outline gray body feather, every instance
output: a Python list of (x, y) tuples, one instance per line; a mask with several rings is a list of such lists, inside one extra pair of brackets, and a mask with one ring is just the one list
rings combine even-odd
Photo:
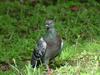
[(38, 62), (41, 61), (46, 65), (48, 65), (50, 60), (51, 60), (55, 57), (61, 52), (61, 48), (63, 47), (63, 42), (61, 38), (56, 31), (54, 27), (49, 27), (49, 29), (47, 29), (47, 33), (40, 39), (37, 45), (37, 47), (35, 51), (33, 53), (31, 63), (33, 67), (36, 66), (37, 66), (41, 63)]

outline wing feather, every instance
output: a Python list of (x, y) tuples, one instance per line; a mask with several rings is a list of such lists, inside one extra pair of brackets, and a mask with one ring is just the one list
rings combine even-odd
[(37, 46), (37, 50), (39, 55), (43, 56), (45, 53), (45, 52), (47, 45), (46, 41), (41, 37), (41, 38), (38, 43)]

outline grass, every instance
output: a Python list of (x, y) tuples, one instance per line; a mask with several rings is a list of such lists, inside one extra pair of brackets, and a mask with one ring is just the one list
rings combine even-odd
[[(65, 74), (70, 75), (99, 75), (100, 73), (100, 52), (98, 52), (100, 48), (100, 45), (97, 43), (92, 42), (88, 43), (83, 43), (86, 45), (80, 45), (82, 44), (78, 45), (78, 46), (79, 47), (75, 48), (76, 46), (69, 46), (65, 47), (63, 51), (60, 56), (56, 58), (55, 62), (52, 64), (51, 64), (53, 72), (52, 75), (67, 75)], [(21, 73), (19, 74), (24, 75), (44, 75), (44, 73), (46, 73), (45, 67), (44, 69), (42, 64), (39, 68), (33, 68), (35, 69), (31, 68), (30, 62), (29, 64), (28, 62), (26, 66), (24, 66), (24, 69), (20, 69), (16, 68), (18, 69), (17, 71), (13, 65), (13, 70), (16, 71), (16, 72), (18, 75), (20, 70)]]
[[(37, 70), (37, 68), (32, 69), (27, 61), (29, 62), (30, 61), (33, 49), (36, 47), (36, 42), (44, 33), (45, 35), (45, 29), (44, 24), (46, 19), (51, 18), (55, 19), (55, 26), (60, 35), (64, 40), (64, 46), (63, 51), (60, 56), (59, 56), (55, 59), (55, 63), (50, 65), (53, 67), (53, 74), (56, 75), (67, 75), (78, 75), (79, 72), (80, 74), (81, 75), (99, 75), (100, 73), (100, 66), (97, 65), (100, 63), (100, 37), (100, 13), (99, 7), (100, 9), (100, 4), (94, 0), (83, 4), (78, 1), (74, 1), (72, 0), (72, 1), (57, 3), (56, 5), (52, 5), (46, 6), (40, 3), (37, 3), (34, 7), (31, 5), (27, 3), (28, 4), (21, 4), (17, 1), (11, 2), (0, 2), (0, 75), (15, 75), (19, 73), (25, 75), (39, 75), (46, 72), (44, 66), (40, 66)], [(10, 69), (4, 72), (1, 68), (2, 62), (8, 63), (12, 65)], [(73, 11), (71, 10), (72, 6), (77, 6), (75, 7), (79, 10)], [(12, 60), (15, 59), (14, 61)]]

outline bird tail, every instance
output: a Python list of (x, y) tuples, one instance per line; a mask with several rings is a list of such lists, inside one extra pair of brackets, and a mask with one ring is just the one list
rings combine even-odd
[(41, 58), (40, 60), (41, 55), (36, 51), (38, 50), (34, 50), (32, 55), (31, 64), (33, 68), (36, 67), (38, 67), (41, 62)]

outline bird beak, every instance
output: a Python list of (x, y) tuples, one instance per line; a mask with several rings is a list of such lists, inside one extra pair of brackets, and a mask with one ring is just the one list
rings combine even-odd
[(48, 27), (48, 25), (45, 26)]

